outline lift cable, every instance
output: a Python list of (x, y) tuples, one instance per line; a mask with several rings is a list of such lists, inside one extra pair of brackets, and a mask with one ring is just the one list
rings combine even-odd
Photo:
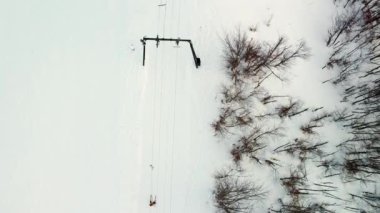
[[(154, 180), (154, 169), (155, 163), (154, 165), (155, 155), (156, 135), (156, 121), (157, 123), (156, 107), (157, 103), (156, 102), (157, 97), (156, 93), (157, 89), (157, 81), (158, 73), (157, 75), (158, 68), (158, 64), (159, 62), (157, 58), (158, 54), (158, 50), (156, 48), (156, 54), (154, 68), (154, 79), (153, 108), (153, 129), (151, 150), (152, 148), (151, 157), (151, 161), (149, 166), (151, 167), (150, 188), (150, 196), (152, 196), (156, 194), (153, 190), (154, 190), (154, 185), (156, 185)], [(157, 21), (158, 19), (157, 28), (157, 35), (159, 32), (161, 20), (161, 15), (160, 8), (158, 8), (158, 16)], [(160, 0), (160, 5), (162, 4), (162, 0)], [(157, 178), (156, 182), (158, 182)], [(152, 208), (150, 208), (151, 212)]]
[(166, 1), (164, 8), (164, 17), (163, 32), (163, 37), (165, 37), (166, 22), (167, 8), (166, 10), (167, 6), (166, 8), (167, 0)]
[[(157, 117), (155, 112), (156, 108), (156, 100), (157, 82), (157, 78), (158, 62), (157, 57), (155, 57), (155, 61), (154, 70), (155, 70), (154, 75), (154, 82), (153, 105), (153, 110), (152, 108), (153, 116), (153, 123), (152, 121), (153, 131), (152, 137), (151, 158), (150, 166), (151, 168), (151, 189), (150, 191), (152, 195), (153, 193), (153, 182), (154, 164), (154, 160), (155, 154), (154, 156), (155, 151), (155, 147), (156, 129), (156, 123)], [(158, 55), (158, 50), (156, 50), (156, 55)]]
[[(159, 191), (159, 185), (160, 187), (159, 180), (160, 182), (161, 164), (160, 166), (161, 160), (161, 139), (162, 133), (161, 129), (162, 125), (162, 115), (163, 111), (162, 100), (163, 95), (164, 75), (165, 69), (162, 68), (163, 63), (164, 54), (160, 54), (159, 56), (157, 53), (156, 57), (157, 59), (159, 57), (157, 65), (159, 63), (158, 69), (156, 71), (159, 76), (159, 88), (160, 88), (158, 92), (159, 92), (158, 113), (158, 126), (158, 133), (157, 137), (158, 137), (157, 141), (158, 151), (157, 156), (156, 175), (155, 180), (156, 178), (156, 190), (155, 195), (158, 195)], [(165, 29), (166, 19), (166, 10), (165, 12), (164, 19), (162, 25), (163, 23), (163, 29)], [(165, 7), (166, 9), (167, 1), (167, 0), (163, 3), (162, 4), (162, 0), (161, 1), (162, 6), (159, 6), (159, 11), (161, 7)], [(159, 198), (161, 199), (160, 203), (163, 203), (163, 197)], [(161, 53), (164, 53), (164, 49), (161, 49)]]
[[(154, 163), (153, 165), (154, 159), (154, 154), (155, 142), (156, 116), (155, 110), (156, 108), (156, 92), (154, 91), (157, 91), (157, 65), (158, 61), (156, 56), (155, 58), (154, 67), (154, 82), (153, 105), (153, 110), (152, 108), (153, 116), (153, 120), (152, 124), (153, 128), (152, 140), (151, 157), (150, 165), (149, 165), (151, 168), (151, 188), (150, 193), (152, 196), (153, 192), (153, 177)], [(157, 15), (157, 35), (159, 31), (160, 19), (160, 10), (158, 10)], [(155, 52), (157, 57), (158, 53), (157, 49), (156, 48), (156, 50)], [(163, 0), (159, 0), (161, 1)]]
[[(163, 183), (163, 193), (161, 197), (160, 195), (160, 200), (162, 200), (161, 208), (162, 212), (168, 213), (167, 208), (171, 208), (171, 191), (169, 190), (171, 185), (170, 181), (172, 181), (170, 166), (171, 166), (171, 158), (173, 151), (173, 139), (171, 138), (174, 133), (174, 128), (171, 128), (174, 124), (170, 116), (172, 111), (175, 114), (176, 106), (172, 104), (174, 99), (173, 94), (176, 95), (176, 88), (168, 90), (173, 91), (173, 93), (169, 93), (169, 91), (164, 92), (168, 95), (168, 103), (167, 112), (163, 115), (165, 115), (164, 119), (165, 129), (165, 141), (167, 141), (167, 145), (165, 147), (163, 155), (164, 155), (163, 168), (162, 168), (164, 180)], [(173, 18), (173, 14), (174, 2), (172, 0), (170, 10), (168, 10), (168, 17)], [(169, 26), (166, 26), (170, 33), (172, 32), (172, 28), (173, 22), (169, 22)], [(173, 82), (172, 78), (173, 74), (170, 75), (168, 74), (166, 79), (170, 82)], [(179, 66), (177, 61), (178, 57), (176, 54), (176, 66)], [(176, 77), (177, 70), (174, 70), (176, 72), (173, 77)], [(169, 105), (173, 106), (170, 111)], [(165, 37), (165, 27), (163, 36)], [(170, 66), (170, 70), (173, 70), (172, 66)], [(172, 88), (172, 84), (167, 88)], [(173, 80), (176, 81), (176, 79)]]
[(175, 72), (176, 70), (174, 85), (174, 104), (173, 108), (172, 125), (172, 135), (171, 140), (172, 138), (171, 147), (171, 159), (170, 164), (171, 162), (170, 177), (170, 187), (169, 196), (170, 194), (169, 201), (170, 199), (169, 206), (169, 213), (173, 212), (172, 211), (172, 203), (173, 183), (173, 179), (174, 159), (174, 155), (175, 139), (175, 135), (176, 110), (177, 94), (178, 68), (178, 61), (177, 63), (178, 57), (178, 48), (176, 51), (176, 65)]
[[(166, 75), (162, 66), (164, 57), (163, 54), (158, 55), (158, 50), (159, 43), (168, 41), (174, 42), (178, 47), (180, 42), (185, 42), (189, 43), (196, 68), (198, 68), (201, 64), (201, 59), (196, 55), (191, 39), (171, 38), (165, 38), (167, 8), (166, 10), (167, 0), (164, 3), (160, 0), (160, 4), (158, 4), (158, 16), (157, 37), (143, 37), (141, 41), (143, 45), (143, 67), (145, 64), (145, 49), (147, 41), (156, 41), (155, 71), (154, 82), (153, 121), (153, 132), (151, 167), (151, 194), (156, 196), (159, 190), (159, 182), (161, 166), (161, 138), (162, 134), (161, 127), (165, 122), (168, 129), (168, 141), (170, 138), (170, 124), (169, 119), (163, 119), (163, 89), (165, 80), (164, 77)], [(169, 203), (169, 212), (172, 213), (173, 183), (174, 159), (175, 138), (176, 108), (178, 72), (178, 51), (177, 49), (176, 54), (174, 97), (172, 123), (172, 127), (171, 146), (169, 155), (165, 154), (166, 159), (164, 163), (165, 167), (164, 171), (164, 175), (166, 178), (168, 165), (168, 161), (170, 165), (170, 172)], [(182, 4), (178, 4), (178, 9), (177, 36), (179, 36), (179, 31), (181, 19), (180, 9)], [(160, 26), (162, 22), (161, 17), (161, 8), (164, 7), (164, 12), (162, 30), (162, 37), (159, 36)], [(162, 203), (165, 209), (165, 201), (166, 193), (163, 192), (160, 203)], [(159, 92), (159, 102), (156, 104), (157, 94)], [(156, 160), (157, 164), (155, 170), (153, 164)], [(166, 181), (164, 181), (164, 191), (166, 188)], [(158, 116), (156, 109), (158, 103)], [(162, 49), (160, 53), (164, 53), (164, 49)], [(154, 158), (155, 154), (158, 154), (156, 158)], [(158, 130), (156, 126), (158, 121)], [(152, 188), (156, 188), (155, 192)], [(158, 139), (156, 138), (158, 133)], [(157, 134), (156, 128), (158, 132)], [(154, 152), (158, 151), (158, 153)]]
[[(175, 138), (176, 134), (175, 130), (176, 124), (176, 111), (177, 95), (177, 91), (178, 71), (178, 48), (176, 51), (176, 59), (175, 72), (174, 93), (174, 101), (172, 127), (172, 137), (171, 152), (171, 156), (170, 183), (170, 187), (169, 185), (170, 190), (169, 195), (170, 195), (169, 200), (169, 213), (172, 213), (172, 209), (173, 191), (173, 178), (174, 168)], [(177, 35), (179, 38), (179, 28), (181, 20), (181, 12), (180, 14), (181, 8), (181, 0), (178, 0), (178, 5), (177, 12), (178, 10), (177, 16), (178, 14), (177, 23)]]

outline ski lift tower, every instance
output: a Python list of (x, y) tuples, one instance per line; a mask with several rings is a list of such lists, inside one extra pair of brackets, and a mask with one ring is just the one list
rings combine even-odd
[(143, 39), (139, 40), (142, 42), (143, 46), (143, 67), (145, 64), (145, 50), (146, 42), (149, 41), (156, 41), (156, 47), (158, 48), (160, 40), (161, 41), (174, 41), (176, 44), (178, 46), (180, 42), (188, 42), (190, 46), (192, 53), (194, 61), (196, 68), (197, 68), (201, 65), (201, 61), (199, 57), (197, 57), (192, 43), (190, 39), (184, 39), (176, 38), (178, 39), (168, 38), (159, 38), (158, 34), (156, 38), (143, 37)]

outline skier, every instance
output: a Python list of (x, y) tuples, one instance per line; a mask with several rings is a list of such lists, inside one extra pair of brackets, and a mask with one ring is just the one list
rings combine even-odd
[(150, 195), (150, 199), (149, 206), (151, 207), (156, 205), (156, 195), (153, 200), (153, 196), (151, 195)]

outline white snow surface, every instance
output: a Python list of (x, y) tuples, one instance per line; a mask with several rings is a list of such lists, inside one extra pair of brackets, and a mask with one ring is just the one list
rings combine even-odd
[[(238, 27), (246, 32), (250, 26), (258, 25), (257, 39), (271, 41), (284, 34), (292, 43), (304, 39), (311, 50), (312, 57), (308, 60), (297, 62), (293, 67), (287, 83), (274, 81), (265, 86), (280, 94), (291, 94), (303, 100), (306, 106), (324, 106), (330, 110), (334, 110), (339, 99), (335, 89), (320, 83), (331, 75), (320, 69), (328, 56), (328, 50), (323, 44), (334, 10), (330, 0), (194, 0), (190, 1), (180, 0), (140, 1), (124, 0), (79, 0), (53, 1), (49, 0), (7, 1), (1, 0), (0, 6), (0, 213), (45, 213), (124, 212), (139, 213), (150, 212), (175, 213), (196, 212), (215, 212), (212, 201), (213, 173), (231, 161), (228, 151), (229, 145), (221, 142), (213, 135), (210, 124), (218, 114), (217, 96), (225, 77), (222, 59), (223, 39), (225, 33), (233, 32)], [(139, 40), (144, 36), (156, 37), (157, 33), (161, 36), (176, 38), (192, 39), (195, 50), (202, 61), (201, 67), (196, 70), (188, 44), (182, 42), (178, 49), (173, 42), (161, 42), (157, 49), (154, 42), (148, 42), (146, 52), (146, 65), (142, 67), (142, 46)], [(271, 188), (271, 177), (265, 177), (266, 172), (252, 171), (267, 188)], [(149, 195), (157, 196), (157, 206), (149, 207)], [(339, 139), (339, 135), (325, 133), (328, 137)], [(274, 194), (284, 191), (273, 189)], [(158, 7), (163, 2), (166, 6)]]

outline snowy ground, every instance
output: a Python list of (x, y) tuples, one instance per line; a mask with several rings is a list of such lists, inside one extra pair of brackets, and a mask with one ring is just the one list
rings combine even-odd
[[(291, 93), (303, 99), (307, 105), (322, 105), (333, 110), (338, 98), (332, 89), (319, 83), (328, 78), (328, 74), (320, 71), (327, 55), (323, 39), (332, 17), (333, 7), (330, 1), (310, 0), (257, 0), (137, 1), (124, 0), (102, 1), (54, 1), (40, 0), (26, 1), (17, 0), (0, 3), (0, 200), (0, 212), (16, 213), (33, 212), (189, 212), (213, 212), (211, 197), (213, 172), (229, 161), (228, 148), (217, 142), (210, 128), (210, 124), (217, 115), (218, 104), (215, 99), (224, 76), (221, 60), (223, 34), (236, 30), (237, 25), (244, 30), (257, 23), (258, 29), (258, 38), (270, 41), (284, 34), (292, 41), (304, 39), (311, 49), (312, 57), (306, 62), (297, 63), (290, 77), (290, 86), (276, 82), (269, 86), (275, 91)], [(201, 69), (195, 69), (189, 47), (185, 43), (174, 49), (174, 43), (161, 43), (158, 49), (150, 42), (147, 47), (146, 67), (142, 67), (142, 46), (139, 41), (143, 36), (156, 36), (158, 31), (160, 36), (192, 39), (196, 51), (202, 61)], [(148, 203), (150, 194), (157, 195), (157, 207), (149, 208)], [(157, 7), (161, 3), (166, 3), (166, 7)]]

